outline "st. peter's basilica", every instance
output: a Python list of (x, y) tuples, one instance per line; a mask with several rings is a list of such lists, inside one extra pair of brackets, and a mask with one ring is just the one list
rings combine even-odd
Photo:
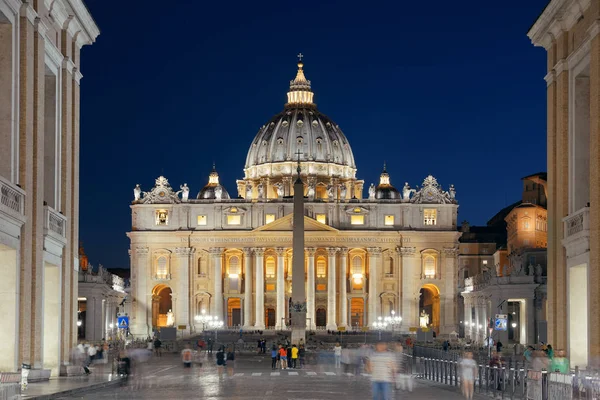
[(244, 168), (244, 178), (237, 181), (237, 196), (230, 194), (221, 183), (215, 167), (195, 197), (189, 197), (191, 188), (184, 184), (174, 190), (165, 177), (156, 178), (153, 189), (145, 193), (138, 184), (134, 189), (130, 254), (131, 258), (131, 333), (145, 337), (156, 327), (174, 325), (188, 332), (199, 330), (194, 318), (203, 313), (217, 316), (228, 326), (246, 329), (285, 329), (289, 315), (288, 303), (291, 295), (293, 179), (298, 161), (305, 190), (305, 267), (307, 326), (313, 329), (360, 329), (392, 314), (402, 318), (397, 330), (409, 332), (424, 324), (439, 334), (448, 334), (458, 330), (456, 299), (458, 295), (457, 257), (458, 253), (457, 202), (452, 184), (446, 192), (433, 176), (427, 176), (414, 190), (406, 183), (396, 190), (384, 166), (378, 185), (370, 185), (363, 196), (364, 181), (356, 178), (357, 169), (349, 141), (336, 123), (319, 111), (313, 101), (311, 82), (305, 78), (301, 60), (295, 79), (291, 81), (284, 109), (263, 125), (250, 144)]

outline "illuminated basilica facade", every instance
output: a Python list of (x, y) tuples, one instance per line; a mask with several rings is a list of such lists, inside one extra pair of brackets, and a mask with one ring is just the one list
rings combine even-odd
[(130, 237), (132, 315), (131, 330), (134, 335), (146, 337), (154, 328), (173, 324), (187, 333), (203, 329), (194, 319), (203, 312), (222, 319), (226, 326), (248, 329), (284, 329), (288, 323), (292, 272), (292, 218), (293, 175), (299, 161), (305, 189), (305, 272), (307, 312), (307, 326), (313, 329), (361, 328), (393, 314), (403, 318), (396, 331), (409, 332), (419, 326), (421, 313), (428, 315), (429, 327), (442, 335), (457, 331), (458, 257), (457, 204), (453, 185), (445, 191), (433, 176), (427, 176), (417, 190), (406, 184), (399, 190), (393, 187), (385, 166), (378, 185), (370, 185), (363, 197), (363, 181), (356, 178), (357, 169), (349, 142), (338, 126), (315, 107), (310, 81), (305, 78), (303, 64), (299, 61), (297, 76), (291, 82), (285, 109), (262, 126), (250, 145), (242, 179), (237, 181), (237, 197), (231, 196), (221, 183), (216, 169), (211, 172), (207, 183), (194, 198), (189, 195), (190, 189), (185, 183), (175, 192), (165, 177), (159, 176), (150, 192), (143, 192), (139, 185), (135, 186)]

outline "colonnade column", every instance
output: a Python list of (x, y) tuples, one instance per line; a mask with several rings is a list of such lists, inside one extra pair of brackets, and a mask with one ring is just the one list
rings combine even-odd
[(315, 267), (314, 258), (316, 249), (312, 247), (306, 249), (308, 259), (307, 272), (307, 329), (312, 330), (316, 330), (315, 311)]
[(368, 282), (368, 324), (371, 328), (376, 320), (377, 316), (380, 312), (379, 297), (377, 289), (377, 283), (379, 279), (379, 273), (380, 267), (379, 263), (381, 254), (381, 248), (368, 248), (369, 273)]
[(147, 302), (147, 291), (152, 288), (147, 288), (147, 279), (149, 279), (152, 273), (149, 267), (149, 249), (146, 247), (135, 247), (134, 262), (132, 274), (134, 285), (132, 291), (134, 294), (133, 299), (132, 310), (134, 319), (131, 331), (135, 337), (148, 337), (152, 327), (147, 324), (147, 314), (151, 312), (152, 304)]
[(261, 330), (265, 329), (264, 293), (264, 248), (254, 248), (254, 254), (255, 258), (254, 263), (256, 271), (255, 276), (255, 299), (256, 303), (255, 310), (255, 328)]
[(336, 317), (336, 311), (337, 313), (336, 304), (336, 256), (338, 249), (336, 248), (327, 248), (328, 254), (328, 264), (327, 279), (328, 277), (327, 290), (328, 293), (327, 298), (327, 315), (326, 328), (329, 330), (337, 330)]
[(285, 329), (285, 290), (284, 267), (284, 260), (285, 248), (276, 248), (277, 260), (277, 269), (276, 276), (277, 274), (276, 293), (276, 329)]
[(252, 319), (252, 248), (244, 248), (244, 315), (244, 320), (243, 325), (244, 329), (249, 329), (253, 326), (251, 325)]
[(347, 271), (347, 264), (348, 248), (341, 248), (340, 251), (340, 326), (346, 328), (348, 325), (348, 314), (347, 291), (347, 284), (348, 280)]
[(194, 250), (193, 248), (185, 247), (179, 247), (175, 249), (175, 253), (178, 257), (178, 268), (177, 272), (179, 284), (177, 289), (177, 302), (176, 306), (177, 310), (175, 314), (175, 322), (177, 326), (184, 326), (186, 327), (184, 332), (190, 332), (190, 256)]
[(219, 320), (224, 321), (223, 308), (223, 292), (222, 269), (222, 258), (223, 248), (210, 248), (210, 252), (212, 256), (213, 260), (213, 266), (214, 276), (212, 277), (214, 282), (214, 295), (213, 310), (212, 314), (218, 318)]
[(420, 296), (419, 293), (420, 287), (415, 286), (416, 276), (420, 274), (420, 270), (415, 267), (416, 256), (416, 249), (413, 247), (400, 247), (399, 250), (401, 256), (402, 270), (401, 284), (402, 292), (402, 307), (401, 305), (402, 329), (403, 332), (408, 332), (410, 327), (419, 327), (418, 317)]

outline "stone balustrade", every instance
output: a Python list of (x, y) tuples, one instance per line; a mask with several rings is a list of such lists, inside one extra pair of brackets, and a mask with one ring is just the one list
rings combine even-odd
[(25, 191), (1, 176), (0, 177), (0, 210), (10, 215), (16, 216), (20, 219), (24, 219)]
[(66, 217), (49, 206), (44, 206), (44, 226), (45, 234), (51, 232), (57, 235), (64, 240), (66, 240), (66, 225), (67, 221)]
[(589, 207), (585, 207), (577, 211), (564, 218), (563, 217), (564, 229), (564, 239), (567, 239), (577, 234), (581, 233), (589, 235), (589, 231), (590, 227), (589, 225), (590, 221), (589, 215), (590, 209)]

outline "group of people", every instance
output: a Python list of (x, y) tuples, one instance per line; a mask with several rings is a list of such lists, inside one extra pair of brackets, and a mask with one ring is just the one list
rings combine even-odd
[(550, 372), (557, 372), (567, 374), (570, 372), (570, 364), (565, 351), (561, 349), (555, 352), (552, 346), (549, 344), (542, 343), (537, 350), (532, 346), (528, 346), (523, 355), (529, 368), (536, 371), (546, 370)]
[(78, 344), (73, 353), (74, 362), (82, 366), (86, 374), (91, 374), (89, 367), (92, 363), (107, 363), (109, 346), (107, 342), (103, 341), (102, 343), (92, 343), (82, 342)]
[(271, 366), (274, 371), (278, 368), (285, 369), (295, 369), (304, 367), (305, 353), (306, 355), (304, 345), (301, 344), (299, 348), (294, 344), (286, 347), (282, 345), (278, 347), (274, 344), (271, 350), (272, 365)]
[[(393, 386), (399, 390), (412, 392), (414, 383), (410, 361), (404, 350), (402, 343), (396, 342), (393, 347), (389, 348), (387, 343), (379, 341), (375, 346), (374, 350), (366, 353), (367, 347), (362, 348), (363, 353), (358, 353), (361, 357), (365, 367), (365, 371), (371, 374), (372, 388), (373, 400), (387, 400), (391, 399)], [(342, 349), (342, 358), (344, 353)]]

